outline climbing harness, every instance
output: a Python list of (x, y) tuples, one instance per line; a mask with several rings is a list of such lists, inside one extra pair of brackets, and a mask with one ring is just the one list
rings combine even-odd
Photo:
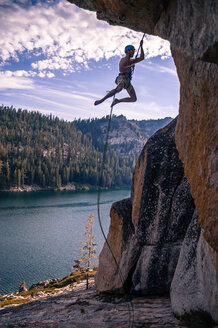
[[(98, 187), (97, 205), (97, 209), (99, 225), (105, 241), (111, 254), (114, 261), (118, 269), (118, 273), (124, 289), (125, 289), (125, 284), (124, 278), (122, 274), (122, 272), (116, 259), (109, 243), (106, 236), (102, 225), (100, 213), (100, 194), (102, 186), (104, 168), (105, 164), (106, 155), (108, 146), (108, 142), (110, 129), (112, 117), (112, 114), (114, 103), (116, 92), (115, 92), (111, 105), (109, 119), (108, 118), (108, 123), (106, 135), (106, 139), (104, 147), (103, 156), (101, 165), (99, 182)], [(128, 307), (129, 315), (129, 327), (132, 328), (134, 325), (134, 309), (132, 303), (130, 299)], [(134, 72), (134, 67), (133, 67), (130, 72), (128, 74), (131, 81), (132, 77), (132, 76)], [(137, 53), (135, 57), (136, 59), (137, 57), (139, 52), (140, 46), (139, 47)], [(145, 33), (144, 32), (142, 39), (143, 41), (145, 34)], [(121, 73), (118, 75), (122, 75), (127, 73)], [(118, 85), (115, 90), (118, 88)]]
[(123, 88), (127, 89), (130, 85), (132, 77), (131, 71), (129, 72), (119, 73), (117, 77), (116, 78), (115, 83), (118, 84), (119, 84), (119, 78), (120, 76), (124, 78), (125, 83), (125, 87)]

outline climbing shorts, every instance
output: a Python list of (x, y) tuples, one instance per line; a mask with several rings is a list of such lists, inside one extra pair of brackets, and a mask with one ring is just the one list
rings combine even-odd
[(133, 88), (133, 87), (131, 83), (131, 77), (129, 73), (119, 73), (119, 74), (116, 79), (115, 82), (118, 86), (122, 81), (124, 83), (124, 87), (129, 93)]

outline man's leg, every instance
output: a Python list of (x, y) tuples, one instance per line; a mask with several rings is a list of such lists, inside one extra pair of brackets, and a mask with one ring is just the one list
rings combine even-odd
[(131, 83), (130, 85), (126, 90), (128, 93), (130, 97), (127, 97), (119, 99), (115, 98), (115, 99), (112, 105), (114, 106), (115, 105), (121, 102), (136, 102), (137, 99), (135, 91)]
[(113, 89), (106, 94), (106, 96), (99, 100), (96, 100), (94, 104), (94, 105), (98, 105), (105, 101), (107, 99), (113, 96), (117, 93), (121, 91), (123, 89), (124, 85), (125, 84), (121, 83), (114, 89)]

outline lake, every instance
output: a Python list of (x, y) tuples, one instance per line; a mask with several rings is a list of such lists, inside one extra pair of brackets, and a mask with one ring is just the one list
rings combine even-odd
[[(90, 214), (93, 213), (95, 217), (94, 229), (95, 241), (98, 245), (97, 250), (98, 255), (104, 244), (104, 239), (100, 229), (97, 214), (97, 192), (91, 191), (87, 192), (53, 191), (43, 192), (15, 193), (0, 193), (0, 293), (3, 294), (17, 291), (22, 281), (25, 280), (28, 287), (34, 283), (52, 278), (56, 278), (63, 277), (71, 273), (74, 262), (79, 256), (80, 241), (84, 239), (83, 235), (86, 222)], [(130, 196), (130, 190), (111, 190), (101, 192), (100, 203), (100, 210), (102, 223), (106, 236), (108, 232), (110, 221), (110, 209), (113, 202)]]

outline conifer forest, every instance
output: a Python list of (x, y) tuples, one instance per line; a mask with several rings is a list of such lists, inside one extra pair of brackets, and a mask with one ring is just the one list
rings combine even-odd
[[(108, 116), (101, 119), (75, 120), (71, 122), (60, 119), (51, 115), (44, 115), (40, 113), (3, 106), (0, 107), (0, 190), (6, 190), (13, 186), (32, 185), (36, 185), (42, 188), (59, 188), (70, 183), (86, 185), (96, 188), (98, 184), (99, 175), (103, 154), (105, 135), (103, 127), (107, 126)], [(132, 174), (139, 153), (139, 149), (137, 145), (137, 137), (134, 142), (128, 143), (122, 142), (122, 151), (117, 144), (109, 147), (106, 155), (103, 176), (102, 186), (106, 188), (117, 188), (131, 185)], [(135, 124), (131, 123), (122, 115), (121, 119), (126, 121), (131, 130), (135, 130), (136, 136), (141, 133), (145, 141), (150, 135)], [(120, 121), (115, 119), (112, 128), (119, 129), (118, 122)], [(164, 125), (171, 119), (166, 117), (167, 121), (162, 120), (158, 120), (160, 125)]]

